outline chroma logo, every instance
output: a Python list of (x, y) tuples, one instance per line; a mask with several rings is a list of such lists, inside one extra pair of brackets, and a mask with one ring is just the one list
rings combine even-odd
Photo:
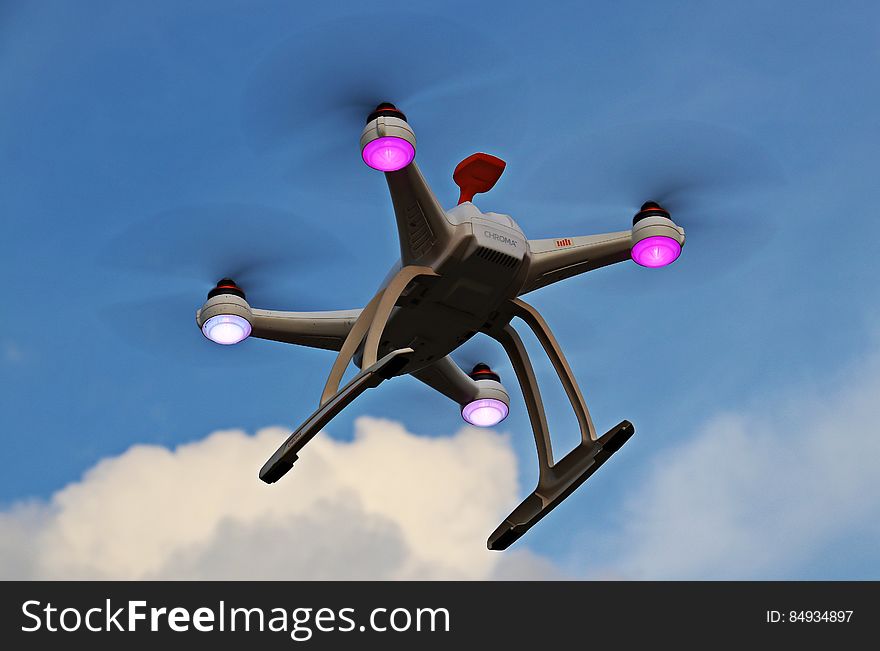
[(487, 237), (506, 244), (516, 248), (518, 243), (512, 239), (494, 232), (485, 229), (484, 234)]

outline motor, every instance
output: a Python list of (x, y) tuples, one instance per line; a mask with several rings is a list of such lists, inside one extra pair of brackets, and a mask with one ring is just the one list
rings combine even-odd
[(508, 417), (510, 400), (507, 392), (501, 383), (499, 375), (493, 371), (487, 364), (477, 363), (469, 375), (475, 382), (477, 386), (477, 394), (471, 401), (462, 406), (461, 414), (464, 420), (470, 424), (481, 427), (493, 427)]
[(673, 223), (669, 213), (656, 202), (648, 201), (642, 205), (641, 209), (633, 218), (631, 257), (638, 265), (654, 268), (669, 265), (679, 257), (685, 239), (684, 231)]
[(360, 143), (363, 161), (370, 167), (379, 171), (390, 172), (399, 170), (410, 164), (414, 158), (416, 141), (415, 134), (407, 122), (405, 115), (391, 103), (383, 102), (368, 116), (366, 126), (361, 134)]
[(252, 333), (252, 316), (251, 309), (245, 298), (244, 292), (232, 279), (224, 278), (208, 293), (208, 300), (196, 314), (196, 320), (205, 337), (214, 342), (223, 345), (231, 345), (239, 343), (247, 338)]

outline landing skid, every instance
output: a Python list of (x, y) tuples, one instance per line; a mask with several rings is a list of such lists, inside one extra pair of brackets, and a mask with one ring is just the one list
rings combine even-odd
[[(583, 396), (569, 365), (549, 327), (536, 309), (519, 299), (513, 299), (496, 321), (488, 324), (483, 330), (500, 343), (508, 354), (520, 385), (534, 434), (539, 472), (537, 487), (497, 528), (486, 542), (489, 550), (504, 550), (517, 540), (583, 483), (615, 452), (634, 434), (634, 425), (625, 420), (598, 439)], [(517, 316), (531, 328), (551, 362), (565, 391), (578, 422), (581, 435), (581, 443), (559, 461), (554, 462), (548, 425), (536, 376), (528, 354), (519, 335), (509, 322)]]
[(549, 469), (548, 475), (539, 485), (498, 527), (488, 539), (487, 545), (490, 550), (504, 550), (523, 535), (583, 483), (615, 452), (634, 434), (634, 426), (628, 421), (623, 421), (591, 445), (582, 443)]
[[(376, 294), (360, 314), (342, 345), (325, 384), (318, 410), (296, 430), (264, 465), (259, 474), (261, 480), (270, 484), (276, 482), (288, 472), (297, 458), (297, 454), (329, 421), (367, 389), (376, 387), (383, 381), (398, 374), (409, 361), (409, 356), (415, 351), (411, 348), (403, 348), (393, 351), (377, 361), (379, 341), (392, 311), (400, 297), (411, 281), (421, 276), (437, 276), (431, 268), (416, 266), (403, 266), (383, 290)], [(363, 343), (362, 370), (350, 382), (339, 390), (339, 384), (357, 349)]]
[(406, 364), (408, 356), (414, 352), (410, 347), (393, 351), (371, 366), (361, 371), (340, 390), (321, 405), (278, 449), (262, 468), (259, 475), (261, 480), (268, 484), (275, 483), (289, 471), (297, 459), (297, 454), (328, 422), (366, 390), (375, 387), (394, 376)]

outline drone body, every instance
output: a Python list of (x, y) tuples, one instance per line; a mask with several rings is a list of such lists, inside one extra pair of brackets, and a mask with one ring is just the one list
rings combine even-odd
[[(409, 374), (458, 403), (467, 422), (484, 426), (498, 424), (509, 412), (509, 397), (498, 376), (483, 364), (466, 373), (448, 355), (480, 331), (497, 340), (507, 352), (520, 383), (534, 433), (539, 465), (538, 487), (489, 537), (489, 549), (505, 549), (582, 483), (635, 432), (627, 420), (598, 437), (578, 385), (553, 334), (537, 311), (518, 297), (528, 292), (590, 270), (631, 259), (644, 266), (662, 266), (676, 260), (684, 243), (684, 232), (657, 203), (647, 202), (633, 220), (633, 229), (605, 234), (529, 241), (511, 216), (481, 212), (471, 200), (476, 193), (489, 191), (504, 170), (504, 162), (486, 154), (476, 154), (461, 162), (453, 177), (462, 190), (458, 206), (444, 211), (414, 162), (416, 138), (404, 115), (391, 104), (381, 104), (369, 116), (361, 140), (362, 157), (368, 165), (385, 173), (395, 213), (401, 256), (371, 301), (361, 310), (299, 313), (254, 309), (247, 302), (243, 291), (230, 279), (221, 280), (197, 315), (197, 324), (211, 340), (229, 345), (250, 336), (338, 351), (317, 410), (276, 452), (259, 473), (264, 482), (273, 483), (290, 470), (299, 450), (338, 413), (364, 391), (398, 375)], [(556, 370), (580, 425), (582, 443), (560, 460), (554, 460), (540, 392), (529, 356), (511, 322), (517, 316), (532, 329)], [(344, 372), (353, 360), (362, 370), (340, 389)]]

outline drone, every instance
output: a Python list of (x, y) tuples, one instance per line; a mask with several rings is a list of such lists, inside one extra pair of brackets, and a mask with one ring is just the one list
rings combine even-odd
[[(466, 422), (477, 427), (494, 427), (508, 416), (511, 399), (498, 374), (482, 362), (467, 372), (449, 356), (479, 332), (497, 340), (508, 355), (522, 392), (534, 436), (539, 470), (536, 489), (518, 505), (487, 539), (489, 550), (506, 550), (600, 468), (636, 431), (626, 419), (598, 437), (581, 391), (560, 346), (540, 312), (520, 298), (529, 292), (592, 270), (628, 260), (652, 269), (673, 263), (681, 253), (686, 234), (659, 203), (648, 200), (634, 216), (630, 230), (592, 235), (530, 240), (509, 215), (482, 211), (473, 203), (474, 195), (490, 191), (505, 170), (505, 161), (485, 153), (476, 153), (459, 162), (452, 175), (461, 192), (456, 207), (445, 211), (415, 164), (416, 135), (402, 111), (385, 101), (369, 114), (359, 142), (365, 164), (385, 174), (395, 214), (401, 256), (365, 308), (341, 311), (291, 312), (252, 308), (242, 288), (231, 278), (220, 279), (196, 315), (197, 324), (208, 340), (228, 346), (252, 337), (335, 351), (337, 355), (323, 389), (318, 409), (286, 439), (258, 473), (267, 485), (279, 481), (292, 467), (302, 449), (315, 435), (358, 396), (392, 378), (408, 374), (454, 401)], [(523, 342), (511, 323), (516, 317), (531, 329), (554, 368), (578, 421), (581, 442), (560, 460), (554, 460), (547, 420), (535, 371)], [(346, 369), (353, 361), (360, 370), (352, 379), (341, 386)]]

